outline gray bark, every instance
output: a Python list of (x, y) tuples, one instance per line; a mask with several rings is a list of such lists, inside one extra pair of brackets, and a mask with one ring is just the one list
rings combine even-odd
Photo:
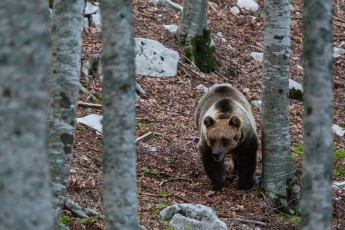
[(50, 162), (51, 177), (52, 179), (51, 184), (53, 195), (53, 207), (55, 212), (54, 217), (56, 222), (58, 221), (62, 207), (64, 202), (68, 184), (72, 154), (75, 129), (75, 125), (77, 105), (79, 94), (80, 82), (79, 84), (81, 62), (82, 40), (83, 23), (84, 0), (55, 0), (53, 10), (51, 31), (52, 43), (51, 77), (49, 84), (49, 103), (50, 107), (49, 114), (49, 128), (48, 151)]
[(186, 35), (195, 37), (193, 36), (201, 35), (204, 29), (207, 29), (207, 18), (208, 0), (184, 0), (183, 3), (183, 9), (180, 21), (179, 20), (179, 25), (178, 32), (184, 34), (188, 34)]
[(263, 140), (262, 144), (263, 158), (263, 180), (261, 186), (270, 204), (275, 208), (285, 211), (290, 211), (296, 203), (295, 199), (301, 187), (295, 182), (295, 167), (291, 155), (289, 122), (289, 96), (288, 80), (290, 55), (290, 5), (289, 0), (282, 0), (278, 1), (272, 0), (265, 0), (264, 54), (263, 71), (262, 96), (262, 134)]
[(208, 0), (184, 0), (183, 5), (183, 9), (178, 29), (178, 35), (180, 43), (184, 51), (185, 56), (198, 67), (201, 71), (205, 72), (209, 72), (214, 70), (216, 65), (215, 60), (214, 54), (215, 48), (213, 43), (211, 39), (210, 33), (208, 27), (207, 18)]
[(138, 225), (138, 208), (136, 178), (135, 117), (135, 102), (136, 98), (135, 89), (135, 70), (134, 61), (135, 55), (134, 51), (135, 45), (133, 35), (133, 26), (132, 1), (118, 0), (102, 0), (100, 6), (101, 7), (103, 54), (102, 58), (104, 78), (103, 83), (103, 141), (104, 197), (105, 221), (107, 229), (137, 229)]
[(303, 173), (303, 186), (301, 203), (302, 229), (311, 230), (326, 230), (331, 228), (332, 206), (332, 192), (331, 190), (333, 158), (332, 122), (333, 118), (333, 108), (332, 97), (333, 93), (332, 64), (332, 22), (331, 1), (316, 0), (312, 1), (304, 0), (304, 68), (305, 72), (304, 81), (304, 150)]
[(0, 95), (0, 193), (0, 229), (23, 230), (41, 230), (53, 229), (51, 198), (49, 183), (50, 182), (46, 141), (48, 99), (47, 86), (49, 75), (49, 39), (48, 27), (49, 19), (48, 2), (44, 0), (23, 1), (1, 0), (0, 6)]

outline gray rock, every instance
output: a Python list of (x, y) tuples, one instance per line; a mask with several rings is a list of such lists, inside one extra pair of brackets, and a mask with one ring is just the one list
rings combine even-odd
[(160, 212), (160, 216), (165, 220), (170, 220), (170, 226), (174, 227), (175, 230), (181, 230), (189, 228), (193, 230), (210, 230), (208, 229), (217, 230), (226, 230), (228, 229), (225, 223), (218, 218), (214, 210), (208, 207), (203, 205), (187, 204), (178, 204), (167, 207)]
[(205, 86), (203, 84), (199, 84), (196, 88), (203, 91), (205, 93), (207, 93), (209, 89)]
[(335, 180), (332, 184), (332, 188), (336, 190), (345, 190), (345, 181), (340, 181), (342, 182), (336, 181)]
[(336, 58), (337, 58), (345, 54), (345, 49), (334, 47), (333, 48), (333, 57)]
[(96, 13), (91, 15), (91, 20), (90, 20), (91, 25), (94, 25), (96, 29), (96, 32), (99, 33), (102, 31), (101, 18), (100, 12), (99, 11)]
[(345, 129), (342, 127), (338, 125), (334, 124), (332, 126), (333, 133), (334, 133), (339, 136), (342, 137), (344, 137), (345, 135)]
[(251, 104), (253, 107), (254, 108), (260, 109), (258, 110), (261, 111), (261, 107), (262, 101), (260, 100), (255, 100), (251, 101)]
[(136, 46), (135, 53), (136, 51), (135, 63), (136, 61), (136, 73), (138, 74), (150, 76), (155, 77), (171, 77), (177, 75), (177, 66), (179, 59), (179, 54), (175, 51), (167, 48), (157, 41), (152, 40), (143, 38), (135, 38)]
[(239, 8), (236, 6), (234, 6), (230, 8), (230, 12), (234, 15), (238, 15), (240, 12)]
[(174, 24), (170, 24), (172, 25), (163, 25), (163, 27), (172, 33), (176, 33), (178, 29), (178, 26)]
[(150, 0), (148, 1), (158, 6), (159, 7), (165, 7), (170, 10), (174, 12), (178, 13), (183, 11), (183, 7), (180, 5), (172, 1), (168, 0)]
[(99, 12), (99, 8), (98, 4), (94, 3), (86, 2), (85, 11), (85, 15), (88, 15), (86, 16)]
[(80, 123), (84, 124), (96, 130), (97, 132), (97, 134), (102, 134), (102, 121), (103, 117), (102, 115), (94, 114), (90, 114), (84, 117), (78, 118), (77, 117), (77, 122)]
[(263, 61), (263, 53), (261, 52), (253, 52), (249, 55), (256, 61), (261, 62)]
[(237, 5), (239, 8), (243, 8), (250, 11), (258, 11), (259, 7), (258, 3), (256, 1), (252, 0), (237, 0)]

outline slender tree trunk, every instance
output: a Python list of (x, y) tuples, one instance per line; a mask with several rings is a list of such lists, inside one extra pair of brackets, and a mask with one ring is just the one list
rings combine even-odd
[(49, 17), (48, 2), (44, 0), (22, 1), (0, 0), (0, 95), (0, 138), (1, 142), (0, 149), (0, 229), (9, 230), (41, 230), (53, 229), (51, 198), (51, 192), (49, 186), (49, 171), (46, 141), (48, 100), (47, 85), (49, 77), (49, 40), (48, 27)]
[(51, 30), (52, 44), (52, 52), (51, 75), (49, 86), (50, 105), (49, 122), (49, 133), (48, 150), (50, 161), (51, 176), (52, 178), (51, 184), (53, 195), (53, 203), (55, 223), (57, 223), (64, 202), (68, 184), (72, 154), (75, 129), (75, 124), (77, 105), (79, 94), (80, 82), (79, 84), (81, 61), (82, 42), (83, 20), (84, 20), (83, 13), (85, 4), (84, 0), (55, 0), (53, 10)]
[(210, 72), (214, 70), (216, 65), (214, 54), (215, 50), (215, 47), (211, 39), (210, 32), (208, 28), (207, 19), (208, 0), (184, 0), (183, 6), (183, 10), (181, 18), (179, 23), (178, 34), (179, 39), (180, 43), (183, 48), (185, 56), (197, 66), (201, 71), (206, 72)]
[(288, 87), (289, 71), (290, 49), (290, 5), (289, 0), (265, 0), (264, 54), (263, 71), (262, 96), (262, 130), (263, 141), (262, 145), (263, 157), (263, 180), (261, 186), (272, 207), (287, 211), (297, 204), (294, 200), (300, 190), (300, 186), (296, 184), (295, 175), (295, 167), (291, 155), (289, 122), (289, 100), (288, 95), (289, 91)]
[(302, 229), (311, 230), (326, 230), (331, 228), (332, 206), (332, 188), (333, 144), (332, 135), (333, 105), (332, 98), (333, 94), (332, 63), (333, 58), (332, 55), (332, 6), (331, 1), (315, 0), (304, 0), (304, 66), (305, 71), (304, 82), (304, 150), (303, 173), (303, 186), (301, 203), (302, 225)]
[(135, 89), (135, 69), (134, 60), (135, 56), (134, 49), (135, 45), (133, 35), (133, 26), (132, 1), (118, 0), (102, 0), (100, 7), (101, 7), (103, 52), (102, 58), (104, 78), (103, 83), (103, 142), (104, 194), (105, 220), (107, 229), (137, 229), (138, 225), (136, 171), (135, 124), (135, 102), (136, 98)]

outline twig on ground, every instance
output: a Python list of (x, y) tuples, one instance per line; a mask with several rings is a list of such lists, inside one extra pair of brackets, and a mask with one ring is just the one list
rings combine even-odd
[(82, 85), (80, 87), (80, 92), (84, 94), (88, 95), (88, 99), (87, 100), (91, 99), (90, 98), (94, 101), (96, 101), (96, 99), (94, 95), (90, 92)]
[(150, 1), (152, 2), (158, 6), (166, 7), (168, 9), (177, 13), (181, 12), (183, 11), (183, 7), (180, 5), (176, 3), (169, 0), (153, 0), (155, 1)]
[(169, 194), (165, 195), (146, 193), (141, 193), (141, 195), (155, 197), (175, 197), (187, 203), (192, 203), (192, 202), (176, 194)]
[(231, 221), (235, 221), (243, 223), (247, 223), (252, 224), (263, 226), (267, 226), (267, 224), (263, 222), (254, 220), (248, 220), (240, 218), (232, 217), (224, 216), (220, 215), (219, 217), (226, 220)]
[(195, 137), (191, 136), (192, 137), (187, 137), (183, 139), (188, 140), (192, 140), (194, 142), (198, 142), (200, 138), (199, 137)]
[(181, 62), (180, 63), (181, 65), (187, 68), (192, 71), (192, 72), (200, 77), (200, 78), (205, 79), (206, 77), (204, 75), (199, 73), (194, 70), (189, 66)]
[(64, 203), (64, 207), (68, 210), (75, 215), (82, 218), (88, 218), (91, 216), (98, 216), (102, 219), (105, 217), (101, 215), (96, 211), (91, 209), (85, 208), (81, 206), (76, 202), (70, 198), (68, 197), (67, 196)]
[(216, 75), (217, 74), (221, 77), (228, 82), (230, 80), (224, 76), (224, 75), (219, 72), (221, 71), (215, 71)]
[(136, 143), (149, 136), (155, 134), (153, 132), (149, 132), (139, 137), (135, 140), (135, 144)]
[(98, 108), (102, 108), (102, 104), (100, 104), (88, 103), (79, 101), (78, 104), (78, 105), (82, 106), (91, 107)]
[(338, 21), (344, 22), (345, 24), (345, 20), (335, 16), (333, 16), (334, 19)]
[(159, 185), (160, 185), (160, 190), (162, 193), (163, 189), (164, 183), (166, 183), (170, 181), (182, 181), (180, 180), (185, 181), (187, 181), (193, 183), (193, 181), (189, 179), (184, 178), (180, 178), (180, 177), (178, 178), (174, 178), (168, 179), (161, 181)]

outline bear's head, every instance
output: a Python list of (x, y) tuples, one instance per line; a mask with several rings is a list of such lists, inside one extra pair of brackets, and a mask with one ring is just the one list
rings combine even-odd
[(220, 118), (214, 119), (210, 116), (206, 116), (203, 121), (206, 128), (204, 133), (207, 144), (212, 150), (212, 156), (214, 160), (218, 162), (223, 160), (225, 155), (235, 149), (239, 144), (241, 137), (241, 121), (238, 116), (233, 116), (229, 118)]

